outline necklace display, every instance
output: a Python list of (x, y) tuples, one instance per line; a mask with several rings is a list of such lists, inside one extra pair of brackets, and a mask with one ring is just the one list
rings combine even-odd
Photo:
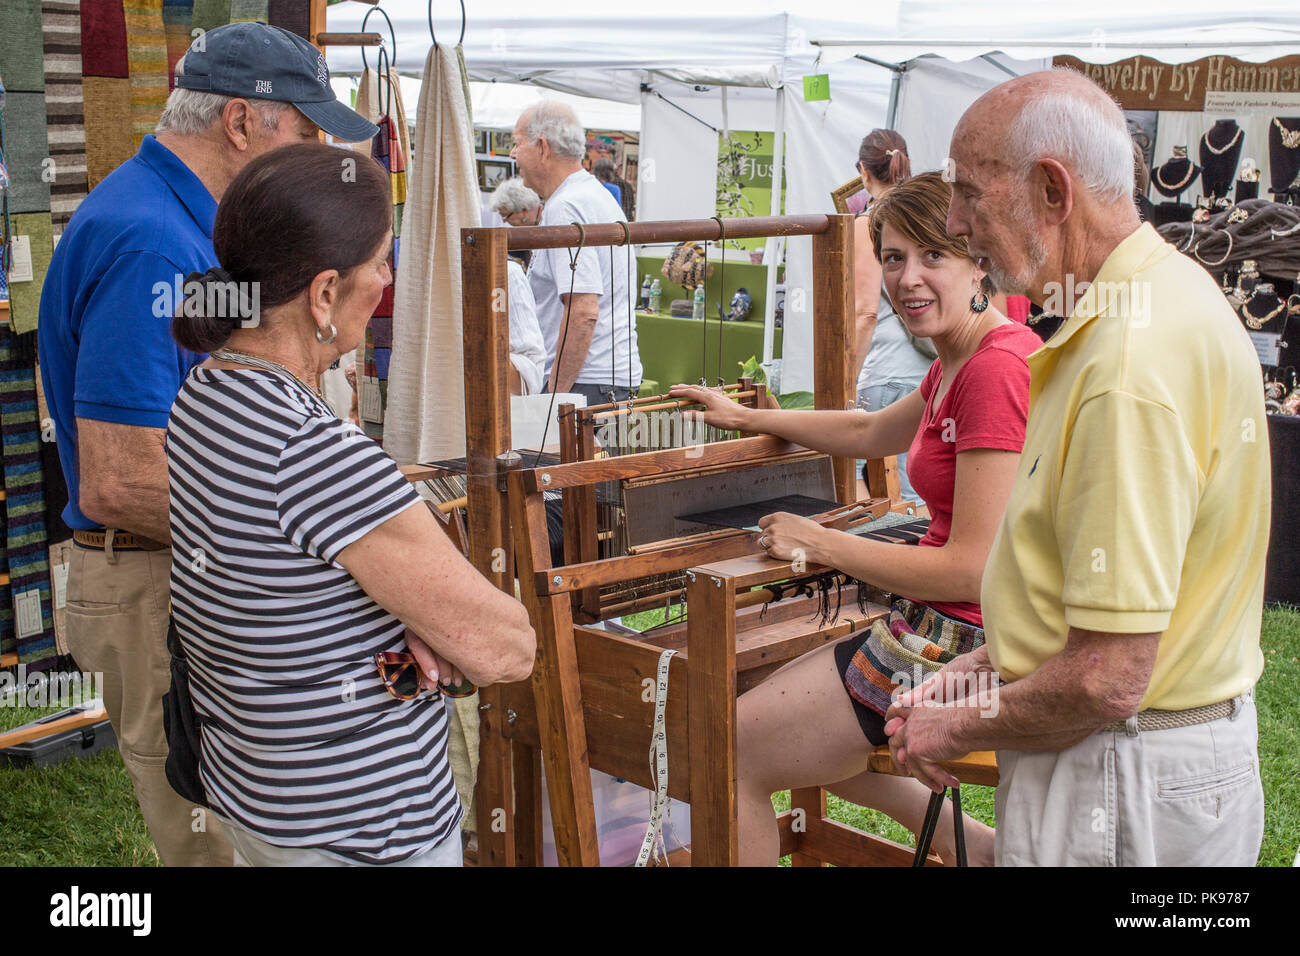
[(1295, 149), (1300, 148), (1300, 130), (1292, 130), (1283, 125), (1278, 117), (1274, 117), (1273, 122), (1280, 134), (1283, 146), (1288, 149)]
[(283, 365), (258, 357), (224, 348), (219, 348), (210, 353), (212, 357), (222, 361), (245, 365), (274, 373), (290, 379), (305, 387), (315, 395), (320, 398), (320, 393), (318, 389), (304, 381)]
[[(1286, 303), (1273, 294), (1273, 286), (1268, 283), (1260, 283), (1256, 286), (1253, 297), (1241, 306), (1240, 313), (1249, 328), (1256, 330), (1260, 329), (1283, 311), (1286, 307)], [(1279, 304), (1263, 316), (1256, 316), (1250, 310), (1250, 305), (1257, 299), (1268, 299), (1269, 297)]]
[(1232, 148), (1238, 141), (1241, 137), (1243, 132), (1242, 128), (1238, 127), (1236, 133), (1229, 142), (1220, 148), (1216, 148), (1209, 140), (1209, 131), (1204, 135), (1202, 140), (1204, 144), (1210, 152), (1216, 155), (1220, 155)]
[(1188, 166), (1185, 176), (1181, 182), (1174, 184), (1166, 182), (1162, 174), (1167, 167), (1179, 160), (1173, 160), (1157, 168), (1155, 174), (1158, 184), (1170, 193), (1176, 194), (1184, 190), (1194, 177), (1197, 167), (1188, 160), (1184, 159)]

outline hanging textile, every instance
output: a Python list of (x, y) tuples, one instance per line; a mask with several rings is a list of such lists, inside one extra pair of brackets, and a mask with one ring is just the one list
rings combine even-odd
[[(6, 530), (5, 542), (11, 600), (5, 603), (13, 613), (14, 639), (19, 660), (28, 670), (45, 669), (56, 660), (40, 457), (40, 436), (35, 389), (36, 335), (14, 335), (9, 329), (0, 325), (0, 454), (3, 458)], [(20, 616), (15, 608), (30, 602), (31, 612)], [(19, 630), (25, 619), (31, 622), (26, 633)]]
[(131, 110), (125, 15), (123, 5), (113, 0), (81, 0), (81, 45), (83, 110), (86, 148), (87, 188), (92, 189), (119, 165), (130, 159), (133, 153), (131, 133)]
[[(411, 157), (408, 127), (398, 74), (395, 69), (387, 67), (388, 82), (383, 84), (383, 106), (390, 106), (388, 111), (396, 127), (401, 146), (401, 154), (409, 162)], [(355, 109), (362, 116), (377, 125), (383, 113), (379, 96), (381, 84), (379, 72), (373, 67), (367, 67), (362, 74), (357, 91)], [(371, 148), (370, 144), (362, 142), (351, 146), (358, 151), (369, 152)], [(393, 91), (391, 107), (388, 102), (389, 82)]]
[[(400, 239), (403, 213), (408, 191), (406, 166), (405, 113), (396, 72), (386, 68), (386, 56), (381, 55), (381, 72), (368, 68), (363, 76), (357, 100), (359, 111), (379, 127), (379, 131), (369, 143), (352, 144), (355, 150), (364, 150), (389, 173), (393, 200), (393, 252), (388, 263), (396, 276), (400, 256)], [(364, 400), (361, 404), (362, 427), (366, 434), (377, 440), (383, 440), (383, 421), (386, 407), (393, 332), (394, 285), (386, 289), (370, 321), (365, 339), (357, 349), (356, 366), (363, 371), (358, 380), (358, 388)]]
[(11, 216), (15, 238), (26, 237), (27, 259), (30, 263), (30, 279), (19, 279), (17, 269), (12, 269), (9, 275), (10, 295), (10, 325), (14, 334), (20, 334), (34, 330), (37, 326), (41, 293), (53, 251), (51, 218), (49, 212), (17, 214)]
[(232, 0), (194, 0), (192, 19), (192, 29), (199, 29), (206, 31), (230, 23)]
[(417, 113), (416, 133), (406, 209), (403, 218), (403, 246), (397, 271), (392, 354), (384, 435), (386, 449), (399, 464), (460, 457), (465, 453), (465, 405), (461, 302), (462, 291), (460, 229), (481, 225), (467, 80), (462, 49), (441, 45), (429, 49)]
[(309, 29), (309, 0), (268, 0), (268, 24), (279, 27), (308, 39)]
[(42, 54), (42, 19), (41, 0), (4, 0), (3, 26), (0, 30), (0, 65), (3, 69), (2, 79), (8, 92), (41, 92), (44, 88), (44, 70)]
[(54, 236), (58, 236), (87, 192), (87, 168), (85, 134), (83, 115), (80, 0), (43, 0), (43, 21), (45, 97), (48, 147), (54, 175), (50, 185), (50, 203)]
[(175, 89), (175, 65), (194, 39), (191, 35), (194, 0), (164, 0), (162, 13), (167, 54), (169, 89)]
[(269, 14), (268, 7), (268, 0), (231, 0), (229, 19), (229, 23), (244, 22), (258, 22), (267, 23)]
[(50, 213), (50, 186), (48, 170), (49, 144), (46, 126), (46, 111), (44, 91), (14, 92), (7, 85), (4, 109), (5, 159), (11, 183), (9, 190), (9, 208), (11, 213)]
[(153, 132), (169, 93), (167, 50), (162, 13), (162, 0), (122, 0), (126, 20), (131, 113), (132, 149), (137, 150), (144, 137)]

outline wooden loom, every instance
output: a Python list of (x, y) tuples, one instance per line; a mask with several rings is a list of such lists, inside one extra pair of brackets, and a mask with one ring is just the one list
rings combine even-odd
[[(824, 457), (767, 436), (595, 460), (583, 443), (595, 418), (618, 406), (568, 412), (573, 422), (561, 430), (562, 463), (523, 471), (518, 455), (509, 454), (507, 306), (492, 291), (506, 289), (506, 248), (530, 249), (720, 238), (723, 223), (700, 221), (462, 231), (470, 561), (505, 590), (513, 590), (507, 555), (517, 559), (520, 589), (538, 634), (537, 664), (530, 682), (483, 689), (477, 804), (480, 864), (540, 864), (540, 765), (544, 756), (558, 858), (563, 863), (594, 864), (599, 861), (589, 770), (594, 767), (652, 789), (648, 760), (651, 710), (641, 693), (665, 646), (680, 650), (669, 666), (668, 735), (671, 795), (692, 803), (692, 852), (696, 863), (736, 863), (735, 695), (760, 681), (782, 664), (885, 613), (885, 608), (812, 625), (799, 601), (760, 607), (750, 588), (792, 576), (790, 566), (757, 554), (756, 535), (746, 532), (694, 534), (645, 545), (637, 553), (600, 558), (592, 513), (595, 484), (711, 477), (714, 481)], [(813, 235), (815, 406), (839, 409), (854, 406), (848, 355), (852, 354), (851, 219), (822, 215), (726, 221), (726, 236)], [(809, 825), (802, 833), (783, 827), (782, 847), (800, 863), (903, 862), (911, 851), (825, 820), (825, 793), (816, 788), (794, 793), (794, 808), (806, 812)], [(599, 589), (669, 572), (685, 574), (688, 623), (629, 638), (579, 624), (627, 613), (630, 602), (606, 600)], [(542, 495), (563, 490), (566, 525), (565, 565), (552, 568)], [(860, 506), (857, 513), (881, 514), (897, 502), (897, 481), (887, 462), (869, 468), (871, 490), (886, 493)], [(853, 460), (834, 459), (830, 467), (834, 498), (847, 505), (855, 498)], [(826, 520), (848, 522), (848, 511)]]

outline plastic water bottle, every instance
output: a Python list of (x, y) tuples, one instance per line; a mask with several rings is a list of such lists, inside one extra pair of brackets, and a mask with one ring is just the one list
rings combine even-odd
[(655, 278), (650, 288), (649, 301), (650, 312), (656, 314), (660, 311), (661, 295), (662, 291), (659, 278)]
[(649, 310), (651, 290), (651, 276), (646, 274), (641, 288), (640, 297), (640, 307), (644, 310)]
[(705, 317), (705, 288), (703, 283), (697, 285), (694, 291), (693, 302), (693, 319), (702, 321)]

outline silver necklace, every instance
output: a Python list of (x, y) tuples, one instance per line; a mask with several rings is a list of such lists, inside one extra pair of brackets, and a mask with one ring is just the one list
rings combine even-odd
[(319, 396), (319, 392), (314, 388), (308, 385), (285, 366), (252, 355), (223, 348), (219, 348), (210, 353), (212, 357), (227, 362), (246, 365), (284, 376), (307, 388), (314, 394)]

